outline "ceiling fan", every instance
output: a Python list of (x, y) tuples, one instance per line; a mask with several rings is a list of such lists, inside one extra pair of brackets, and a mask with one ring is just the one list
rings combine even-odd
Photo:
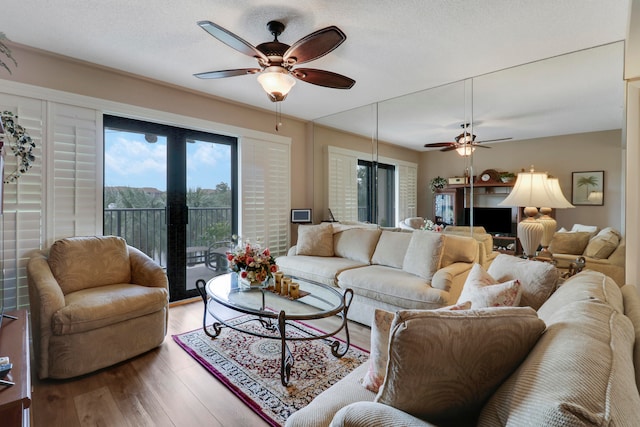
[(231, 32), (209, 21), (199, 21), (197, 24), (211, 35), (227, 45), (242, 53), (257, 59), (259, 68), (248, 68), (214, 71), (195, 74), (196, 78), (213, 79), (237, 76), (249, 74), (259, 74), (258, 80), (267, 93), (269, 98), (273, 102), (283, 101), (294, 84), (296, 79), (324, 87), (340, 89), (349, 89), (355, 84), (355, 80), (339, 74), (323, 70), (308, 68), (294, 68), (295, 66), (315, 60), (331, 52), (346, 40), (346, 36), (339, 28), (332, 26), (318, 30), (302, 38), (290, 46), (278, 41), (278, 36), (285, 30), (285, 25), (277, 21), (269, 21), (266, 28), (274, 36), (274, 40), (254, 46)]
[(439, 151), (448, 151), (457, 150), (460, 155), (467, 156), (471, 154), (477, 147), (484, 148), (492, 148), (485, 146), (477, 145), (484, 142), (493, 142), (513, 139), (511, 137), (487, 140), (476, 141), (476, 135), (470, 133), (468, 129), (470, 125), (469, 123), (464, 123), (460, 125), (463, 130), (463, 132), (454, 138), (454, 141), (448, 142), (427, 143), (423, 147), (432, 148), (443, 148)]

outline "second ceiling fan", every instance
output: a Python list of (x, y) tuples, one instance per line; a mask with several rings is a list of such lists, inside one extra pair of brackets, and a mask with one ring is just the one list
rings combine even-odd
[(463, 155), (470, 155), (473, 150), (478, 147), (483, 148), (492, 148), (490, 147), (478, 145), (481, 143), (501, 141), (513, 139), (511, 137), (486, 140), (476, 141), (476, 135), (469, 131), (470, 123), (464, 123), (460, 125), (463, 130), (463, 132), (454, 138), (454, 141), (446, 142), (427, 143), (423, 147), (430, 148), (441, 148), (441, 151), (451, 151), (456, 150)]
[(274, 36), (274, 40), (254, 46), (231, 32), (216, 24), (209, 21), (201, 21), (197, 24), (211, 35), (232, 48), (246, 55), (256, 58), (258, 62), (259, 68), (248, 68), (213, 71), (195, 74), (196, 78), (213, 79), (260, 73), (258, 80), (267, 93), (270, 100), (274, 102), (283, 101), (291, 88), (295, 83), (296, 79), (324, 87), (340, 89), (349, 89), (355, 84), (355, 80), (339, 74), (328, 71), (310, 68), (293, 68), (298, 65), (315, 60), (331, 52), (346, 40), (346, 36), (339, 28), (332, 26), (318, 30), (302, 38), (290, 46), (277, 40), (278, 36), (285, 30), (285, 25), (278, 21), (270, 21), (267, 25), (268, 31)]

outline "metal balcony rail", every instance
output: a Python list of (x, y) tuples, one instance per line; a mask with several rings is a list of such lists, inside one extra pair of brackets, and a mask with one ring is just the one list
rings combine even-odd
[[(128, 244), (141, 250), (161, 265), (166, 267), (167, 245), (167, 236), (166, 213), (165, 208), (106, 208), (104, 212), (104, 234), (122, 236)], [(196, 207), (188, 209), (187, 240), (187, 247), (205, 246), (214, 241), (229, 237), (231, 233), (232, 212), (231, 207)]]

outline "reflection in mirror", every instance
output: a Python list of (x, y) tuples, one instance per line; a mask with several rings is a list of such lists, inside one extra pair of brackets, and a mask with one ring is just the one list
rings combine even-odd
[[(623, 66), (623, 41), (507, 69), (476, 77), (466, 83), (462, 81), (399, 97), (319, 119), (314, 122), (314, 206), (317, 212), (325, 212), (332, 205), (329, 188), (335, 193), (348, 182), (347, 176), (333, 177), (330, 167), (336, 168), (338, 163), (329, 164), (327, 147), (335, 147), (366, 156), (362, 160), (396, 163), (397, 167), (412, 169), (405, 164), (417, 165), (414, 188), (399, 189), (396, 200), (406, 197), (407, 192), (415, 191), (418, 201), (395, 205), (395, 222), (409, 216), (433, 217), (433, 196), (427, 184), (436, 176), (449, 177), (463, 175), (473, 161), (474, 176), (487, 169), (515, 173), (534, 164), (537, 170), (546, 171), (558, 178), (565, 196), (571, 201), (571, 174), (576, 171), (605, 170), (605, 205), (601, 207), (584, 207), (556, 212), (559, 226), (571, 227), (574, 223), (599, 224), (601, 229), (608, 226), (623, 230), (624, 148), (621, 143), (624, 99)], [(455, 153), (423, 148), (425, 143), (452, 141), (461, 131), (460, 124), (470, 120), (478, 140), (513, 138), (505, 142), (490, 142), (482, 144), (492, 148), (476, 150), (471, 158), (464, 158)], [(357, 208), (349, 210), (340, 208), (341, 219), (358, 219)], [(484, 200), (477, 200), (473, 203), (498, 204)]]

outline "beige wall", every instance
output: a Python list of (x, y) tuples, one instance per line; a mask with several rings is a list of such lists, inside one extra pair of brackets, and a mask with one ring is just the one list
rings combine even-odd
[[(473, 170), (476, 176), (486, 169), (516, 172), (533, 165), (537, 171), (545, 171), (558, 178), (565, 197), (571, 202), (571, 179), (573, 171), (605, 171), (605, 193), (604, 206), (581, 206), (571, 209), (557, 210), (556, 217), (559, 227), (563, 226), (569, 228), (575, 223), (597, 225), (601, 228), (608, 226), (624, 231), (624, 186), (622, 135), (620, 130), (570, 135), (522, 141), (488, 144), (492, 149), (477, 149), (474, 154)], [(421, 155), (418, 188), (418, 214), (429, 218), (433, 216), (433, 198), (428, 186), (429, 181), (436, 176), (448, 177), (463, 175), (465, 167), (465, 160), (454, 152), (429, 151)]]

